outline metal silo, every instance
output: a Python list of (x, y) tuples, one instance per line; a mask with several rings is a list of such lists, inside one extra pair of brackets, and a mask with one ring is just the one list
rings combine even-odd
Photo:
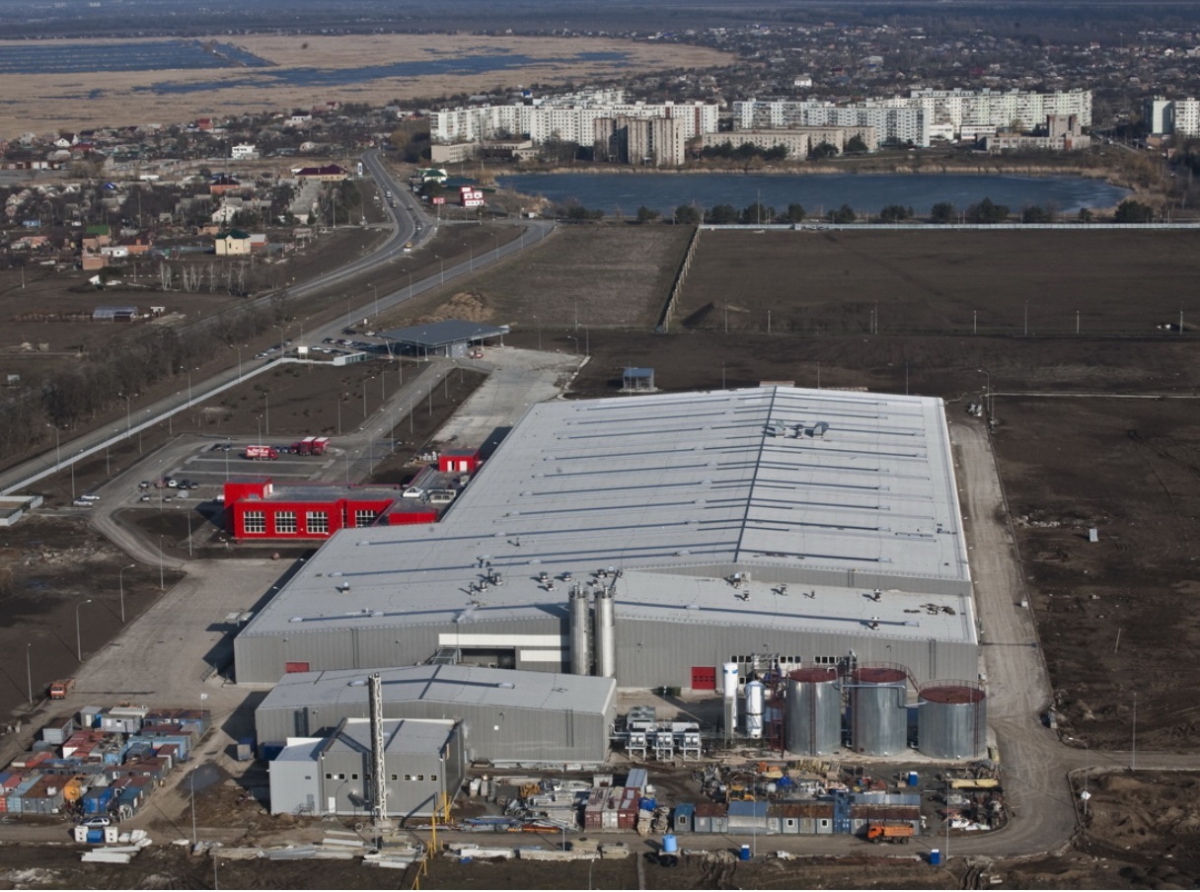
[(785, 739), (787, 751), (795, 754), (820, 755), (832, 753), (841, 746), (841, 693), (836, 669), (832, 667), (809, 667), (792, 671), (787, 677), (785, 709)]
[(574, 585), (570, 594), (569, 605), (570, 658), (572, 675), (591, 675), (591, 646), (589, 624), (589, 610), (587, 593), (580, 585)]
[(745, 684), (745, 732), (747, 737), (754, 739), (760, 739), (763, 735), (763, 721), (765, 690), (764, 686), (760, 681), (754, 680)]
[(595, 612), (595, 675), (602, 677), (615, 677), (615, 630), (614, 599), (611, 591), (600, 591), (596, 596), (594, 604)]
[(736, 735), (738, 713), (737, 704), (739, 669), (738, 664), (733, 662), (723, 663), (722, 680), (724, 711), (724, 727), (727, 738)]
[(986, 692), (976, 683), (962, 681), (932, 682), (920, 689), (918, 707), (918, 749), (924, 754), (935, 758), (958, 759), (973, 759), (986, 754)]
[(851, 744), (854, 750), (863, 754), (887, 756), (903, 752), (907, 749), (907, 671), (897, 666), (862, 666), (852, 672), (848, 695), (849, 699)]

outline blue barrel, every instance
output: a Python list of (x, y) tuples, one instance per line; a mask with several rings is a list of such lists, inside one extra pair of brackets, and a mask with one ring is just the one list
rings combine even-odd
[(907, 779), (907, 785), (910, 787), (914, 787), (918, 786), (919, 780), (919, 774), (915, 771), (909, 771)]
[(662, 850), (664, 854), (675, 854), (678, 850), (676, 835), (668, 834), (663, 837), (662, 844)]
[(929, 862), (931, 866), (939, 866), (942, 862), (942, 857), (940, 852), (937, 848), (930, 850), (929, 857)]
[(740, 849), (739, 858), (742, 861), (747, 861), (751, 860), (751, 847), (747, 844), (743, 844)]

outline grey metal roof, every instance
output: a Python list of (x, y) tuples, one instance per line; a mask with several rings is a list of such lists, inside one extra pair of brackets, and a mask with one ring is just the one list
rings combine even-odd
[[(920, 637), (972, 641), (969, 573), (943, 404), (940, 399), (771, 386), (744, 390), (537, 404), (528, 411), (438, 524), (345, 530), (333, 536), (241, 634), (276, 634), (334, 627), (384, 627), (540, 618), (565, 612), (568, 584), (560, 582), (552, 589), (537, 578), (542, 571), (585, 579), (603, 567), (623, 570), (616, 591), (617, 616), (660, 611), (684, 621), (727, 624), (733, 621), (760, 622), (769, 583), (789, 583), (793, 594), (771, 623), (846, 630), (845, 622), (861, 622), (864, 594), (874, 587), (895, 591), (869, 607), (865, 619), (890, 613), (889, 622), (920, 620)], [(750, 602), (737, 600), (724, 578), (732, 572), (748, 572), (753, 578)], [(506, 585), (472, 592), (488, 568), (504, 573)], [(797, 588), (817, 588), (818, 597), (802, 600)], [(938, 605), (937, 615), (922, 612), (926, 602)]]
[(353, 670), (334, 670), (286, 674), (260, 704), (259, 709), (323, 708), (349, 702), (367, 703), (366, 678), (375, 671), (381, 674), (383, 700), (388, 703), (419, 701), (439, 703), (447, 706), (480, 704), (496, 708), (520, 708), (565, 713), (570, 711), (603, 715), (615, 694), (615, 679), (543, 672), (497, 669), (473, 666), (424, 665), (412, 667)]
[[(450, 720), (434, 719), (383, 719), (384, 749), (386, 753), (438, 754), (453, 734), (454, 722)], [(370, 753), (372, 745), (370, 720), (363, 718), (346, 718), (322, 749), (324, 753), (348, 752), (357, 753)]]
[(505, 329), (490, 325), (462, 320), (445, 320), (426, 324), (391, 330), (379, 333), (380, 337), (393, 341), (418, 347), (433, 348), (445, 346), (449, 344), (471, 341), (486, 338), (498, 337), (505, 333)]

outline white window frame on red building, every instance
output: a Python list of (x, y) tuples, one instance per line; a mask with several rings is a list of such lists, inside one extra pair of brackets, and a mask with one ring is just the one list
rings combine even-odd
[(243, 515), (243, 530), (248, 535), (261, 535), (266, 533), (266, 513), (263, 511), (246, 511)]
[(285, 511), (281, 510), (274, 514), (274, 525), (276, 534), (295, 534), (297, 531), (297, 517), (295, 511)]
[(328, 534), (329, 530), (329, 511), (307, 511), (305, 517), (305, 525), (306, 531), (310, 534)]

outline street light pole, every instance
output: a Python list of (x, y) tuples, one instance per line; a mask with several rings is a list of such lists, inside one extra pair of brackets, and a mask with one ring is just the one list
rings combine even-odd
[(122, 624), (124, 624), (126, 620), (123, 584), (123, 572), (127, 569), (133, 568), (137, 564), (131, 564), (121, 568), (119, 572), (120, 601), (121, 617)]
[(77, 651), (78, 661), (82, 664), (81, 628), (80, 627), (80, 616), (79, 612), (81, 607), (92, 602), (93, 599), (88, 599), (77, 604), (75, 610), (76, 614), (77, 636)]
[(985, 401), (987, 405), (987, 413), (990, 421), (994, 422), (994, 400), (992, 396), (992, 389), (990, 383), (990, 371), (983, 369), (978, 369), (977, 372), (986, 375), (986, 388)]
[(159, 541), (159, 551), (160, 573), (160, 591), (165, 590), (165, 580), (163, 558), (163, 546), (162, 548), (163, 538), (160, 534)]
[(375, 317), (378, 317), (379, 313), (379, 302), (377, 288), (374, 284), (368, 283), (369, 287), (371, 287), (374, 295), (374, 299)]

